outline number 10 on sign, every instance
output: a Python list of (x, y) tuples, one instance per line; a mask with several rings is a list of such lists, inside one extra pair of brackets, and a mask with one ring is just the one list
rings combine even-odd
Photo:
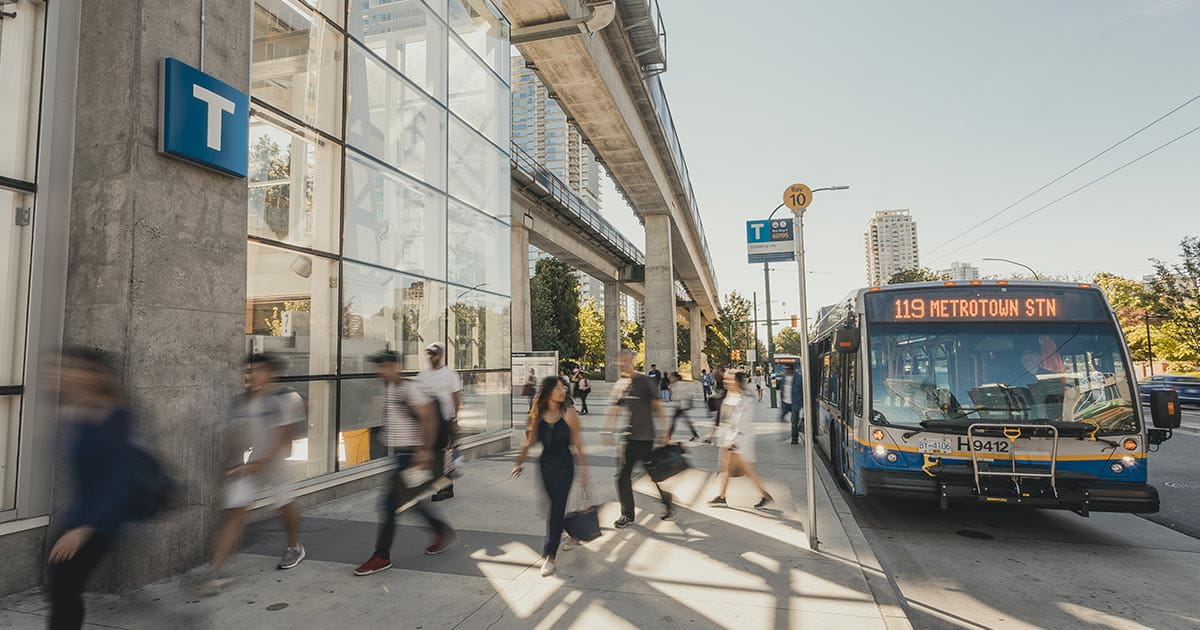
[(807, 208), (812, 199), (812, 191), (807, 185), (798, 183), (790, 186), (785, 190), (783, 202), (790, 210), (797, 210)]

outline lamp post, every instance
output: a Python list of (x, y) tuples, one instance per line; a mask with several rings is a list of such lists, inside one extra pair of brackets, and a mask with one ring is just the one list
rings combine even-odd
[[(771, 295), (769, 269), (769, 263), (764, 262), (763, 267), (765, 290), (765, 297), (767, 304), (766, 316), (767, 322), (767, 365), (773, 368), (774, 362), (774, 345), (771, 309)], [(833, 186), (815, 189), (810, 192), (847, 190), (850, 186)], [(774, 409), (778, 407), (775, 388), (770, 388), (770, 407)], [(787, 205), (786, 201), (777, 206), (768, 217), (768, 222), (772, 219), (775, 213)], [(802, 317), (807, 317), (803, 312), (803, 299), (801, 305)]]
[(1034, 280), (1041, 280), (1039, 274), (1032, 268), (1022, 263), (1005, 258), (991, 257), (982, 258), (983, 261), (994, 261), (1005, 262), (1022, 267), (1030, 271), (1034, 276)]

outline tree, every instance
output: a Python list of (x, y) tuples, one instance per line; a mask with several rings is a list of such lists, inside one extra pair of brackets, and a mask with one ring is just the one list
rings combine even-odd
[(687, 363), (691, 361), (690, 328), (677, 323), (677, 356), (679, 364)]
[(1170, 264), (1153, 258), (1156, 274), (1150, 284), (1160, 313), (1165, 315), (1165, 325), (1183, 345), (1181, 360), (1195, 361), (1200, 360), (1200, 237), (1191, 236), (1182, 238), (1180, 244), (1180, 262)]
[(621, 325), (621, 348), (637, 351), (644, 341), (644, 327), (638, 322), (631, 319), (623, 319)]
[[(708, 359), (710, 366), (714, 367), (732, 364), (731, 349), (745, 350), (754, 347), (754, 333), (753, 326), (745, 322), (752, 318), (752, 306), (750, 301), (733, 290), (726, 295), (718, 312), (716, 320), (707, 326), (704, 352)], [(733, 339), (729, 339), (731, 327)]]
[(583, 350), (580, 358), (584, 366), (595, 367), (602, 365), (605, 359), (605, 346), (603, 313), (596, 303), (595, 298), (588, 298), (579, 309), (580, 340)]
[(774, 337), (775, 349), (776, 354), (788, 354), (799, 355), (803, 354), (803, 347), (801, 340), (800, 334), (795, 328), (784, 328)]
[(580, 299), (580, 289), (577, 276), (567, 264), (555, 258), (544, 258), (537, 261), (534, 275), (530, 282), (531, 320), (533, 349), (540, 351), (558, 351), (561, 360), (581, 358), (583, 351), (580, 336), (579, 305)]
[(917, 267), (903, 270), (892, 275), (888, 280), (886, 284), (890, 285), (907, 283), (937, 281), (944, 280), (949, 280), (949, 276), (945, 274), (939, 274), (923, 267)]

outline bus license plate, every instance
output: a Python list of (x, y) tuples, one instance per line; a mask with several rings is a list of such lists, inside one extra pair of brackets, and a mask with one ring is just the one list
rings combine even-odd
[(1011, 443), (1007, 440), (1003, 439), (968, 438), (964, 436), (958, 438), (957, 442), (958, 450), (969, 453), (973, 449), (977, 455), (1000, 454), (1006, 454), (1010, 452)]
[(918, 452), (931, 454), (949, 454), (953, 452), (953, 444), (949, 438), (922, 438), (917, 441)]

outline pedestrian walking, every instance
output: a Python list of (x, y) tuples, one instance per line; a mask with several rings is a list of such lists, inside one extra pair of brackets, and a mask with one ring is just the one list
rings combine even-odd
[[(400, 357), (396, 352), (386, 351), (370, 356), (383, 383), (384, 442), (395, 451), (391, 457), (395, 468), (389, 481), (385, 485), (382, 500), (382, 515), (372, 556), (353, 571), (356, 576), (366, 576), (392, 568), (390, 554), (395, 532), (396, 510), (419, 494), (423, 484), (410, 483), (405, 474), (415, 470), (438, 470), (441, 460), (434, 447), (439, 430), (439, 399), (428, 394), (418, 383), (400, 377)], [(457, 541), (459, 535), (424, 501), (419, 501), (413, 508), (434, 534), (434, 540), (425, 550), (426, 555), (434, 555), (442, 552)]]
[(288, 483), (285, 459), (290, 455), (293, 436), (305, 417), (304, 402), (300, 394), (276, 382), (283, 365), (272, 355), (257, 353), (249, 355), (245, 361), (246, 391), (235, 399), (230, 415), (231, 423), (227, 448), (227, 470), (223, 496), (224, 521), (217, 533), (210, 563), (210, 578), (202, 590), (215, 593), (232, 580), (221, 575), (225, 562), (236, 550), (242, 538), (247, 514), (260, 495), (270, 497), (272, 505), (280, 511), (286, 531), (287, 545), (276, 569), (291, 569), (303, 560), (306, 554), (299, 535), (299, 512), (293, 502), (294, 494)]
[(591, 390), (590, 379), (585, 371), (581, 370), (577, 372), (575, 382), (575, 393), (580, 402), (580, 414), (585, 415), (589, 415), (589, 410), (587, 400)]
[(672, 399), (670, 385), (670, 377), (669, 373), (662, 373), (659, 385), (660, 396), (663, 402), (670, 402)]
[(69, 474), (73, 484), (62, 532), (57, 536), (49, 554), (47, 570), (47, 592), (50, 604), (49, 629), (74, 630), (82, 627), (85, 611), (82, 594), (88, 579), (102, 561), (113, 551), (120, 532), (129, 519), (126, 508), (131, 498), (132, 452), (133, 414), (125, 402), (115, 368), (106, 354), (96, 350), (79, 348), (63, 351), (58, 373), (61, 417), (71, 418), (69, 446), (67, 450)]
[[(614, 386), (602, 438), (606, 445), (612, 445), (619, 408), (627, 412), (628, 424), (623, 442), (620, 447), (616, 485), (621, 508), (621, 515), (613, 525), (617, 528), (625, 528), (634, 522), (635, 508), (632, 486), (632, 471), (636, 463), (645, 461), (653, 450), (657, 436), (661, 436), (661, 443), (668, 444), (667, 434), (657, 427), (666, 424), (662, 405), (649, 377), (633, 370), (634, 353), (626, 349), (619, 352), (619, 364), (622, 376)], [(656, 483), (664, 507), (663, 520), (674, 519), (675, 512), (672, 502), (672, 495)]]
[(727, 431), (722, 444), (721, 453), (723, 477), (718, 495), (709, 501), (710, 506), (727, 506), (726, 496), (730, 478), (739, 475), (743, 472), (748, 475), (760, 493), (762, 499), (753, 507), (760, 509), (767, 507), (773, 500), (755, 466), (755, 446), (754, 419), (756, 403), (746, 390), (746, 373), (738, 371), (729, 373), (725, 380), (728, 393), (724, 402)]
[(754, 381), (756, 389), (757, 396), (757, 400), (761, 401), (763, 397), (763, 377), (761, 372), (756, 372), (754, 376)]
[(711, 396), (713, 388), (713, 376), (705, 369), (701, 369), (701, 380), (703, 395), (706, 401)]
[[(428, 367), (419, 372), (416, 378), (416, 384), (424, 396), (438, 403), (434, 408), (438, 421), (436, 425), (444, 439), (435, 439), (436, 455), (441, 461), (440, 471), (448, 473), (453, 466), (452, 455), (457, 448), (458, 418), (462, 403), (462, 382), (458, 373), (446, 364), (446, 354), (443, 344), (435, 342), (428, 345), (425, 349), (428, 362)], [(436, 502), (454, 498), (454, 486), (452, 482), (433, 495), (432, 500)]]
[(720, 428), (722, 416), (722, 406), (726, 393), (724, 381), (725, 372), (725, 368), (719, 366), (711, 375), (713, 382), (713, 387), (712, 392), (708, 400), (709, 409), (714, 415), (714, 425), (709, 435), (703, 442), (707, 444), (712, 444), (715, 437)]
[(530, 369), (522, 390), (522, 395), (528, 399), (528, 405), (531, 410), (533, 404), (536, 391), (536, 373), (534, 369)]
[[(543, 547), (541, 573), (543, 577), (551, 575), (556, 570), (556, 558), (564, 530), (565, 513), (577, 466), (582, 484), (588, 484), (586, 461), (579, 416), (567, 403), (566, 389), (555, 377), (547, 377), (542, 383), (533, 408), (527, 419), (525, 437), (511, 476), (519, 477), (531, 446), (536, 442), (543, 446), (539, 462), (543, 486), (550, 503), (547, 521), (546, 536)], [(562, 548), (567, 549), (580, 543), (572, 537)]]
[(675, 407), (668, 433), (668, 441), (672, 438), (678, 421), (682, 419), (687, 425), (692, 434), (690, 441), (694, 441), (700, 437), (689, 415), (692, 405), (692, 396), (683, 380), (679, 372), (674, 372), (669, 375), (671, 385), (672, 397)]
[(795, 373), (794, 365), (789, 364), (784, 366), (784, 376), (777, 381), (780, 392), (780, 422), (791, 422), (791, 444), (798, 444), (798, 438), (802, 428), (800, 420), (803, 403), (801, 378)]

